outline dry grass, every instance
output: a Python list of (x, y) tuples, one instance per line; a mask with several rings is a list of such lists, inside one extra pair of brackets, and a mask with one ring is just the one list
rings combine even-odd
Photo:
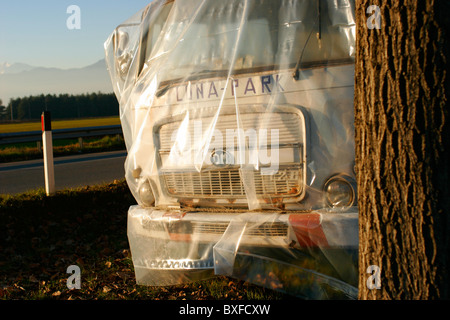
[[(77, 140), (55, 140), (54, 142), (53, 153), (55, 157), (73, 155), (75, 154), (86, 153), (102, 152), (118, 150), (125, 150), (125, 144), (123, 138), (120, 136), (107, 136), (100, 138), (85, 139), (83, 143), (83, 148), (81, 150)], [(0, 163), (29, 160), (38, 159), (42, 158), (42, 152), (34, 143), (30, 143), (26, 144), (9, 146), (2, 146), (0, 149)]]
[[(120, 121), (119, 117), (106, 117), (102, 118), (94, 118), (71, 120), (56, 120), (52, 121), (52, 129), (63, 129), (76, 128), (98, 126), (119, 125)], [(0, 133), (14, 133), (18, 132), (41, 131), (41, 122), (37, 121), (38, 122), (27, 122), (4, 124), (0, 124)]]
[[(15, 196), (0, 196), (0, 300), (172, 300), (249, 300), (260, 299), (267, 300), (280, 299), (286, 297), (280, 293), (226, 277), (219, 277), (197, 282), (168, 287), (138, 286), (135, 281), (134, 271), (127, 239), (127, 210), (135, 201), (124, 181), (117, 181), (106, 185), (73, 189), (59, 192), (53, 196), (47, 197), (42, 189)], [(69, 290), (67, 286), (67, 267), (74, 264), (81, 268), (81, 289)]]

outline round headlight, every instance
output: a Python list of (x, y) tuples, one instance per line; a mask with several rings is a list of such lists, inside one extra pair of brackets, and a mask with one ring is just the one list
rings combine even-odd
[(155, 199), (150, 185), (147, 179), (139, 188), (139, 193), (140, 199), (143, 205), (147, 207), (151, 207), (155, 202)]
[(329, 207), (334, 208), (343, 208), (352, 206), (354, 202), (355, 198), (354, 189), (351, 183), (346, 179), (340, 176), (329, 179), (325, 185), (324, 191), (325, 193), (325, 199)]

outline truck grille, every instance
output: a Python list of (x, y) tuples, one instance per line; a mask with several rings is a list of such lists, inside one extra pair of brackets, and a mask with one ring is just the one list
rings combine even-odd
[[(210, 197), (217, 198), (244, 198), (246, 194), (244, 185), (240, 177), (239, 168), (228, 169), (197, 172), (166, 172), (163, 174), (168, 192), (172, 195), (182, 197), (193, 197), (206, 198)], [(252, 171), (253, 179), (256, 195), (263, 197), (291, 197), (296, 196), (301, 192), (300, 179), (300, 168), (298, 165), (287, 168), (280, 168), (276, 174), (272, 175), (261, 175), (259, 171)]]
[[(249, 236), (261, 236), (274, 237), (278, 236), (283, 237), (287, 235), (288, 231), (288, 227), (286, 224), (278, 222), (274, 222), (272, 223), (261, 223), (263, 224), (253, 226), (251, 225), (245, 230), (245, 234)], [(192, 222), (192, 230), (194, 234), (223, 234), (226, 230), (228, 226), (228, 223), (214, 222)]]
[[(267, 129), (270, 137), (270, 129), (277, 129), (279, 132), (279, 138), (280, 144), (297, 143), (303, 140), (302, 134), (301, 132), (304, 125), (298, 116), (293, 113), (273, 113), (269, 118), (265, 119), (262, 113), (254, 113), (250, 114), (242, 114), (240, 117), (241, 129), (245, 130), (251, 128), (255, 129), (262, 128)], [(173, 145), (172, 136), (174, 131), (180, 127), (181, 121), (171, 122), (161, 126), (159, 133), (160, 150), (170, 150)], [(214, 128), (221, 132), (225, 135), (227, 129), (237, 130), (237, 121), (235, 115), (224, 115), (217, 119), (216, 127)], [(212, 120), (212, 118), (204, 118), (202, 122), (204, 123), (202, 130), (205, 130), (208, 125)], [(195, 131), (194, 126), (190, 125), (188, 129), (191, 137), (194, 137)]]
[[(279, 150), (291, 154), (288, 160), (280, 155), (278, 170), (275, 174), (262, 175), (259, 170), (249, 170), (241, 171), (239, 164), (224, 166), (216, 166), (210, 165), (202, 166), (200, 173), (193, 166), (175, 165), (165, 166), (164, 156), (170, 153), (174, 145), (174, 133), (182, 124), (182, 119), (178, 121), (171, 121), (161, 125), (157, 130), (159, 152), (161, 159), (160, 174), (163, 186), (168, 195), (180, 198), (205, 199), (224, 199), (228, 200), (246, 198), (246, 191), (242, 178), (244, 173), (246, 179), (258, 198), (268, 199), (292, 197), (297, 197), (303, 193), (304, 169), (304, 156), (303, 147), (305, 142), (304, 131), (305, 126), (304, 119), (296, 112), (285, 112), (273, 113), (266, 119), (263, 113), (254, 113), (240, 114), (239, 121), (241, 128), (257, 130), (264, 128), (268, 134), (267, 139), (270, 144), (271, 130), (278, 130)], [(217, 131), (237, 130), (237, 119), (235, 114), (220, 116), (214, 126)], [(193, 121), (189, 121), (189, 126), (182, 128), (190, 133), (191, 138), (198, 134), (198, 128), (194, 129)], [(205, 134), (208, 124), (214, 120), (211, 116), (199, 119), (205, 124), (201, 129), (201, 134)], [(195, 144), (199, 139), (193, 139), (192, 150), (198, 150)], [(212, 141), (209, 148), (214, 149), (218, 147)], [(259, 141), (259, 146), (263, 148), (265, 141)]]

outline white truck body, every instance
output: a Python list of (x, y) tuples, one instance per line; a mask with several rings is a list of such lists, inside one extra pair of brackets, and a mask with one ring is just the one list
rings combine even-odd
[(232, 276), (303, 297), (328, 298), (338, 293), (350, 298), (356, 298), (357, 270), (355, 260), (358, 244), (358, 215), (354, 166), (353, 98), (354, 72), (354, 1), (328, 0), (306, 1), (299, 0), (161, 1), (154, 2), (115, 30), (105, 45), (109, 69), (121, 110), (121, 119), (128, 152), (125, 165), (127, 182), (138, 203), (130, 208), (128, 215), (128, 234), (138, 284), (169, 285), (217, 274)]

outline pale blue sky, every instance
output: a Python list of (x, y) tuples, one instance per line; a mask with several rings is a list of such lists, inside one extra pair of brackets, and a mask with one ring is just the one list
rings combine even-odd
[[(87, 66), (96, 62), (104, 57), (103, 44), (116, 26), (123, 22), (147, 5), (152, 0), (24, 0), (0, 0), (0, 62), (16, 63), (15, 62), (25, 63), (35, 66), (66, 68), (75, 68)], [(81, 30), (68, 30), (66, 22), (71, 15), (67, 13), (67, 8), (71, 5), (77, 5), (81, 11)]]

